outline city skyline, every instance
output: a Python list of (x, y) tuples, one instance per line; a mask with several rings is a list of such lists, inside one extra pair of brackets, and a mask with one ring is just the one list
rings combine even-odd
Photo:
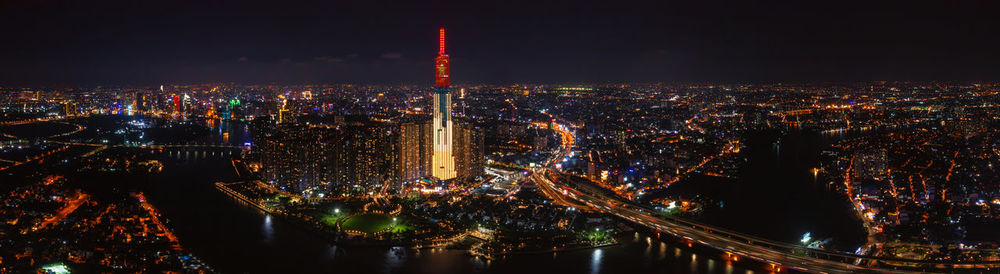
[[(434, 92), (432, 87), (323, 85), (307, 86), (176, 85), (160, 88), (44, 89), (5, 89), (0, 95), (0, 180), (0, 189), (11, 192), (0, 211), (15, 218), (0, 227), (25, 232), (6, 240), (12, 248), (0, 250), (0, 257), (13, 258), (9, 269), (172, 269), (262, 272), (308, 272), (324, 267), (349, 267), (353, 273), (380, 267), (416, 272), (425, 267), (419, 257), (452, 273), (488, 261), (492, 269), (563, 268), (560, 257), (573, 261), (567, 270), (553, 272), (612, 271), (666, 272), (711, 269), (720, 261), (736, 270), (844, 272), (881, 269), (937, 270), (992, 267), (1000, 262), (995, 233), (1000, 193), (997, 183), (997, 100), (1000, 84), (866, 82), (831, 84), (720, 85), (488, 86), (467, 87), (455, 103), (454, 152), (457, 178), (445, 179), (432, 175)], [(125, 256), (107, 246), (153, 249)], [(301, 238), (310, 244), (281, 245), (273, 239)], [(274, 260), (255, 262), (241, 260), (250, 254), (265, 254)], [(352, 246), (387, 245), (394, 247), (360, 252)], [(112, 223), (101, 223), (102, 211), (116, 214)], [(523, 252), (520, 257), (544, 263), (531, 263), (503, 256)], [(303, 265), (281, 254), (312, 259)], [(441, 250), (425, 255), (429, 246), (448, 245)], [(323, 259), (309, 257), (348, 248)], [(225, 230), (205, 229), (204, 224), (227, 226)], [(367, 264), (347, 264), (337, 259), (362, 260)], [(160, 260), (148, 260), (157, 254), (172, 254)], [(760, 226), (761, 219), (781, 226)], [(232, 226), (217, 218), (235, 218)], [(217, 246), (239, 246), (239, 252)], [(129, 263), (146, 257), (148, 263)], [(613, 265), (625, 259), (629, 266)]]
[(0, 183), (0, 273), (323, 273), (921, 273), (988, 272), (1000, 266), (1000, 68), (998, 20), (988, 2), (908, 3), (735, 2), (495, 3), (437, 1), (425, 3), (219, 1), (202, 3), (109, 2), (95, 3), (0, 2), (0, 29), (10, 38), (0, 48)]

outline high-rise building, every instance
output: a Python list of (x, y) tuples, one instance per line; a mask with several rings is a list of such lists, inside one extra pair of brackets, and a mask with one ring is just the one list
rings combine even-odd
[(445, 32), (442, 27), (439, 32), (439, 49), (438, 56), (435, 60), (436, 72), (435, 87), (433, 97), (433, 141), (432, 176), (436, 177), (442, 180), (448, 180), (456, 177), (455, 159), (453, 153), (453, 129), (454, 125), (451, 112), (452, 108), (449, 75), (450, 71), (449, 64), (449, 57), (445, 52)]
[(232, 99), (227, 102), (223, 104), (220, 110), (220, 118), (225, 119), (238, 119), (240, 115), (239, 112), (242, 102), (238, 99)]
[(135, 95), (134, 102), (134, 110), (141, 111), (146, 111), (146, 98), (145, 94), (141, 92), (137, 92)]
[[(434, 167), (432, 162), (435, 150), (433, 134), (434, 130), (433, 120), (422, 117), (399, 123), (398, 148), (398, 166), (397, 173), (401, 182), (409, 182), (425, 177), (438, 177), (433, 174)], [(452, 131), (452, 154), (455, 170), (455, 178), (473, 178), (484, 174), (485, 157), (484, 152), (484, 139), (483, 130), (477, 126), (459, 121), (454, 121)]]
[(288, 134), (288, 128), (280, 128), (271, 120), (266, 117), (262, 117), (254, 120), (251, 124), (252, 128), (252, 136), (253, 150), (258, 157), (261, 165), (261, 175), (264, 180), (281, 188), (288, 190), (296, 187), (297, 174), (301, 174), (298, 163), (298, 159), (294, 156), (298, 154), (296, 144), (291, 136), (295, 134)]
[(385, 184), (398, 182), (397, 170), (399, 160), (397, 152), (400, 147), (397, 130), (383, 123), (370, 121), (353, 122), (337, 128), (310, 126), (306, 124), (290, 122), (278, 123), (265, 115), (251, 121), (252, 133), (253, 153), (261, 165), (261, 177), (266, 181), (284, 190), (306, 194), (319, 192), (333, 194), (361, 191), (369, 192), (379, 189)]
[(399, 180), (396, 175), (398, 155), (397, 132), (384, 124), (370, 121), (360, 123), (348, 123), (342, 132), (345, 136), (342, 145), (344, 161), (343, 162), (347, 177), (346, 182), (370, 190)]
[(282, 95), (279, 95), (280, 101), (278, 107), (278, 116), (277, 121), (279, 124), (282, 123), (291, 122), (290, 111), (287, 107), (288, 100)]
[(855, 158), (853, 163), (854, 177), (855, 180), (885, 180), (888, 176), (888, 164), (887, 149), (875, 149), (868, 151), (856, 152), (854, 155)]
[(462, 178), (471, 178), (484, 175), (485, 171), (484, 138), (482, 129), (471, 124), (461, 123), (456, 123), (454, 138), (454, 155), (456, 172), (456, 176)]
[(398, 173), (401, 181), (406, 182), (413, 181), (425, 176), (432, 170), (433, 140), (430, 135), (433, 129), (431, 123), (415, 121), (402, 123), (399, 127), (399, 164)]
[(174, 112), (181, 112), (181, 99), (179, 96), (175, 95), (172, 98), (172, 100), (174, 108)]
[(78, 107), (78, 106), (75, 102), (67, 101), (66, 101), (61, 102), (61, 103), (63, 110), (63, 115), (66, 116), (74, 116), (79, 114)]

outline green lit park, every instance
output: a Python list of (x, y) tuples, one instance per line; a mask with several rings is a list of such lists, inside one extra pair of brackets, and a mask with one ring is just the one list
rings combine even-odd
[(333, 214), (314, 211), (309, 214), (314, 218), (318, 220), (322, 223), (329, 226), (336, 226), (337, 222), (338, 222), (348, 216), (343, 213), (333, 213)]
[(385, 233), (389, 233), (397, 236), (402, 233), (413, 231), (415, 226), (412, 220), (404, 216), (375, 212), (366, 212), (362, 209), (351, 209), (362, 206), (353, 202), (350, 206), (343, 204), (329, 205), (319, 208), (303, 210), (300, 212), (320, 226), (338, 231), (349, 232), (353, 232), (370, 236), (376, 234)]
[[(387, 231), (395, 225), (394, 217), (388, 215), (375, 213), (363, 213), (343, 220), (341, 224), (341, 229), (349, 231), (359, 231), (365, 233), (373, 233)], [(398, 221), (398, 217), (395, 220)]]
[(609, 243), (614, 241), (614, 233), (608, 230), (595, 229), (594, 231), (590, 232), (583, 232), (581, 236), (585, 240), (590, 243), (595, 244), (604, 244)]

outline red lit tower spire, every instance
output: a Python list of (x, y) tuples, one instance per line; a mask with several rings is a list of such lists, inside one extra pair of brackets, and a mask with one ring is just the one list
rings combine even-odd
[(446, 87), (450, 86), (449, 77), (450, 70), (449, 67), (449, 58), (445, 51), (445, 31), (443, 27), (439, 31), (439, 48), (438, 57), (435, 59), (436, 75), (435, 87)]
[(445, 55), (445, 29), (443, 28), (442, 27), (439, 31), (439, 50), (438, 54), (441, 55)]

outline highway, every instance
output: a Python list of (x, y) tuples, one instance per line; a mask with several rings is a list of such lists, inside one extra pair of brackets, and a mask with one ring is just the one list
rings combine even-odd
[(807, 248), (801, 245), (777, 242), (659, 213), (654, 210), (641, 207), (619, 197), (610, 196), (603, 191), (573, 185), (559, 178), (563, 174), (555, 167), (557, 162), (570, 154), (575, 140), (568, 127), (564, 125), (552, 127), (562, 136), (563, 148), (541, 167), (533, 169), (532, 180), (539, 185), (540, 189), (557, 204), (578, 207), (583, 204), (592, 209), (615, 215), (639, 225), (720, 250), (727, 253), (754, 259), (769, 264), (770, 270), (777, 272), (787, 269), (810, 272), (841, 273), (873, 272), (878, 273), (907, 273), (911, 272), (884, 267), (880, 263), (919, 265), (931, 270), (948, 271), (949, 269), (998, 267), (1000, 262), (926, 262), (913, 260), (890, 258), (876, 258), (869, 256)]
[(591, 207), (585, 204), (576, 202), (576, 201), (568, 196), (568, 193), (557, 193), (564, 191), (556, 187), (554, 183), (539, 172), (534, 172), (530, 178), (538, 184), (538, 188), (548, 197), (552, 199), (555, 204), (567, 207), (571, 207), (585, 211), (591, 211)]
[[(658, 231), (666, 233), (740, 256), (752, 258), (769, 263), (772, 270), (779, 271), (783, 268), (791, 268), (802, 271), (836, 273), (852, 273), (868, 270), (866, 267), (835, 261), (822, 260), (804, 255), (799, 255), (768, 248), (760, 245), (771, 243), (766, 240), (749, 240), (743, 237), (730, 238), (727, 232), (694, 225), (672, 218), (626, 203), (619, 201), (612, 203), (616, 199), (597, 194), (576, 190), (577, 191), (555, 192), (556, 195), (564, 195), (561, 199), (572, 199), (586, 204), (590, 207), (622, 218)], [(548, 188), (570, 188), (567, 186), (557, 186), (550, 180), (536, 180), (540, 185), (546, 184)], [(546, 174), (552, 171), (540, 171)]]

